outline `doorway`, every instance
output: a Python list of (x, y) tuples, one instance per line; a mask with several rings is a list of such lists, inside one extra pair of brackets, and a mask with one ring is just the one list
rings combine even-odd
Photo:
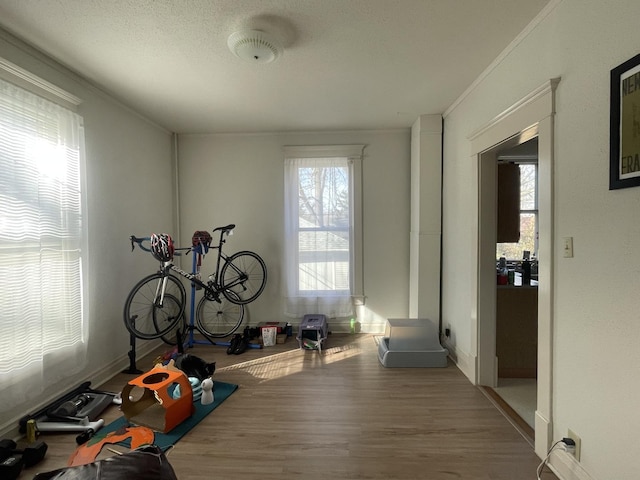
[(538, 227), (539, 231), (538, 246), (538, 299), (536, 410), (534, 415), (535, 451), (541, 457), (545, 456), (553, 437), (551, 410), (552, 402), (551, 377), (552, 324), (553, 260), (553, 118), (555, 110), (554, 97), (559, 78), (547, 82), (470, 136), (472, 154), (471, 159), (478, 167), (478, 206), (476, 299), (476, 384), (495, 388), (498, 384), (498, 364), (496, 352), (496, 239), (497, 217), (496, 210), (497, 156), (500, 149), (521, 144), (534, 137), (538, 138)]
[[(535, 437), (535, 417), (537, 394), (538, 265), (538, 142), (537, 131), (529, 131), (497, 147), (496, 157), (498, 166), (497, 205), (497, 244), (494, 258), (498, 265), (505, 264), (498, 276), (496, 295), (496, 340), (497, 382), (491, 393), (497, 403), (526, 437), (532, 442)], [(535, 133), (534, 138), (525, 139)], [(508, 272), (505, 279), (504, 270)]]

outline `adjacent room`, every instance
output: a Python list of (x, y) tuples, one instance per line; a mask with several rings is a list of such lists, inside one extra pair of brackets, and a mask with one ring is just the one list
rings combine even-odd
[(640, 12), (638, 1), (566, 0), (162, 0), (154, 1), (0, 0), (0, 295), (4, 312), (0, 321), (0, 479), (53, 478), (83, 469), (85, 478), (97, 478), (85, 466), (135, 464), (137, 478), (284, 478), (629, 480), (639, 478), (640, 462), (633, 454), (640, 422), (635, 400), (640, 396), (637, 280), (640, 262), (634, 247), (640, 239), (640, 99), (640, 43), (633, 38)]

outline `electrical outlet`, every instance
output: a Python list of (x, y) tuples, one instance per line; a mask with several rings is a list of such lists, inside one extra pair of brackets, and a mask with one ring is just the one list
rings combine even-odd
[(571, 237), (564, 237), (563, 240), (563, 254), (564, 258), (572, 258), (573, 256), (573, 238)]
[(581, 447), (581, 440), (579, 436), (570, 429), (569, 429), (567, 433), (567, 437), (572, 439), (575, 443), (575, 449), (573, 453), (577, 461), (580, 461)]

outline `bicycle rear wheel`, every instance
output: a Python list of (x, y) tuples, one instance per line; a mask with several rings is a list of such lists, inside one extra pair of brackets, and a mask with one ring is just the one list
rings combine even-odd
[(227, 299), (233, 303), (246, 304), (251, 302), (257, 298), (262, 292), (266, 284), (267, 272), (265, 263), (261, 257), (254, 252), (246, 251), (241, 251), (228, 258), (224, 264), (221, 271), (221, 279), (222, 292)]
[[(198, 304), (196, 312), (196, 320), (198, 328), (205, 336), (216, 338), (221, 338), (230, 335), (238, 329), (242, 322), (244, 317), (244, 306), (236, 302), (232, 302), (223, 296), (218, 296), (217, 299), (211, 300), (204, 296)], [(229, 295), (234, 296), (233, 291)]]
[[(170, 335), (179, 323), (184, 314), (186, 294), (184, 286), (178, 279), (171, 275), (165, 276), (160, 273), (155, 273), (144, 278), (137, 283), (128, 295), (124, 308), (124, 322), (128, 331), (137, 338), (148, 340)], [(163, 303), (160, 302), (159, 294), (162, 281), (166, 278)]]

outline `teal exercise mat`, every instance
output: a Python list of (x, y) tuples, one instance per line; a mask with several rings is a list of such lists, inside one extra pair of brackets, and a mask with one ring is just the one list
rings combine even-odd
[[(156, 445), (164, 451), (176, 443), (203, 419), (228, 398), (237, 390), (238, 385), (218, 381), (214, 381), (214, 402), (207, 405), (202, 405), (199, 400), (194, 402), (195, 412), (191, 416), (167, 433), (155, 432), (154, 443)], [(100, 429), (96, 434), (88, 443), (94, 443), (101, 440), (111, 433), (130, 425), (126, 418), (122, 416)], [(130, 439), (118, 443), (130, 449)]]

